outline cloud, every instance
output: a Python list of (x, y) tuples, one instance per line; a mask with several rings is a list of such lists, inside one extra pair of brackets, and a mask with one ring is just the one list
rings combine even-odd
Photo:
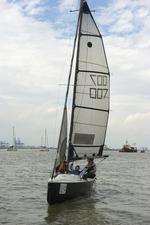
[[(111, 2), (105, 7), (101, 8), (101, 14), (97, 18), (102, 29), (102, 34), (104, 34), (104, 41), (111, 73), (112, 73), (111, 80), (111, 110), (109, 124), (109, 129), (107, 137), (107, 142), (113, 146), (121, 145), (127, 137), (138, 144), (150, 146), (149, 138), (148, 134), (149, 130), (148, 126), (150, 105), (149, 101), (150, 97), (149, 87), (150, 83), (150, 70), (149, 63), (150, 41), (150, 13), (150, 6), (147, 1), (129, 1), (131, 0), (123, 1), (120, 0)], [(135, 118), (136, 122), (133, 122)], [(142, 131), (143, 135), (140, 135)]]
[[(32, 0), (12, 1), (0, 0), (0, 43), (1, 47), (0, 56), (0, 103), (1, 107), (0, 118), (1, 125), (0, 129), (1, 137), (10, 139), (11, 130), (11, 126), (15, 124), (17, 135), (24, 137), (24, 142), (32, 144), (40, 143), (41, 130), (47, 127), (51, 144), (56, 145), (62, 113), (61, 112), (64, 100), (66, 86), (59, 86), (59, 84), (66, 84), (68, 73), (72, 48), (72, 38), (75, 27), (75, 20), (76, 16), (65, 13), (73, 8), (77, 8), (78, 1), (74, 0), (64, 1), (58, 0), (57, 5), (49, 1)], [(108, 1), (108, 4), (102, 7), (96, 5), (97, 11), (94, 15), (101, 28), (101, 31), (104, 36), (104, 42), (111, 74), (111, 108), (108, 133), (107, 138), (107, 143), (113, 147), (121, 146), (128, 137), (134, 142), (145, 145), (150, 146), (148, 133), (149, 129), (147, 125), (149, 120), (150, 98), (149, 85), (150, 87), (150, 70), (149, 63), (150, 41), (150, 8), (149, 1), (145, 0), (134, 1), (128, 0), (118, 0), (116, 1)], [(48, 8), (52, 8), (58, 6), (57, 15), (50, 11), (50, 17), (45, 17)], [(46, 7), (46, 3), (49, 3), (49, 7)], [(142, 129), (143, 135), (139, 133)]]
[[(35, 135), (37, 129), (41, 129), (41, 127), (47, 126), (52, 127), (48, 121), (54, 121), (56, 116), (56, 111), (58, 112), (58, 106), (63, 104), (62, 98), (64, 99), (65, 86), (60, 90), (59, 83), (66, 83), (66, 79), (68, 74), (68, 69), (70, 54), (70, 42), (66, 39), (59, 39), (58, 34), (52, 27), (50, 23), (46, 22), (42, 22), (31, 17), (28, 17), (22, 14), (17, 4), (5, 4), (4, 0), (3, 8), (1, 3), (0, 26), (0, 36), (1, 34), (0, 43), (1, 47), (0, 56), (0, 74), (1, 72), (0, 81), (1, 87), (0, 92), (1, 106), (0, 121), (3, 121), (2, 125), (0, 129), (0, 133), (6, 137), (8, 137), (8, 126), (5, 124), (14, 124), (22, 133), (27, 143), (39, 143), (38, 137)], [(33, 7), (32, 2), (24, 1), (24, 4), (30, 3)], [(60, 118), (57, 118), (58, 127), (60, 123)], [(34, 132), (29, 134), (28, 129), (30, 129)], [(37, 4), (40, 1), (36, 1)]]
[[(142, 125), (144, 120), (146, 123), (149, 119), (150, 122), (150, 112), (146, 112), (148, 113), (137, 113), (133, 115), (129, 115), (127, 118), (126, 117), (125, 124), (129, 124), (134, 123), (136, 126), (138, 123), (142, 123)], [(149, 126), (148, 123), (147, 125)]]
[(60, 0), (59, 4), (59, 8), (61, 12), (63, 12), (67, 10), (76, 9), (78, 1), (76, 0)]

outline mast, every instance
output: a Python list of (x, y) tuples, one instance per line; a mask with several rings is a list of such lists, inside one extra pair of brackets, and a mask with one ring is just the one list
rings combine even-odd
[[(73, 63), (75, 52), (76, 43), (78, 34), (79, 21), (80, 17), (80, 12), (79, 12), (77, 24), (77, 28), (76, 29), (74, 41), (73, 48), (72, 56), (71, 60), (69, 73), (67, 87), (65, 101), (64, 108), (66, 108), (67, 104), (69, 90), (71, 77), (73, 65)], [(81, 2), (85, 0), (81, 0), (80, 5), (83, 3)], [(80, 7), (81, 9), (81, 6)]]
[(47, 131), (45, 127), (45, 148), (47, 145)]
[(70, 128), (69, 139), (68, 156), (68, 162), (72, 154), (74, 154), (74, 149), (71, 144), (71, 140), (73, 131), (73, 122), (74, 116), (75, 100), (75, 94), (76, 90), (77, 76), (79, 63), (78, 58), (79, 60), (79, 54), (80, 42), (81, 30), (82, 14), (82, 9), (83, 3), (86, 1), (84, 0), (80, 0), (80, 5), (78, 19), (77, 33), (78, 39), (77, 47), (76, 64), (75, 75), (74, 80), (73, 97), (72, 108), (71, 119)]
[(15, 127), (14, 126), (12, 127), (13, 133), (13, 147), (16, 151), (17, 148), (16, 147), (16, 140), (15, 131)]
[[(76, 45), (78, 33), (79, 21), (80, 16), (79, 15), (78, 18), (77, 25), (76, 29), (74, 41), (72, 55), (70, 64), (70, 68), (69, 73), (68, 80), (66, 93), (64, 105), (63, 114), (61, 126), (60, 131), (58, 143), (57, 152), (55, 160), (52, 174), (51, 178), (53, 179), (54, 175), (54, 173), (57, 163), (58, 157), (61, 155), (61, 147), (64, 147), (63, 146), (64, 143), (63, 142), (61, 143), (62, 133), (63, 129), (65, 125), (64, 124), (64, 120), (68, 118), (66, 118), (67, 116), (67, 103), (69, 91), (70, 86), (70, 82), (72, 73), (73, 64), (75, 52)], [(60, 142), (61, 144), (62, 146), (60, 147)], [(80, 15), (80, 13), (78, 14)], [(64, 140), (65, 142), (65, 139)]]
[(16, 144), (15, 131), (15, 127), (13, 125), (13, 143), (15, 148), (16, 148)]

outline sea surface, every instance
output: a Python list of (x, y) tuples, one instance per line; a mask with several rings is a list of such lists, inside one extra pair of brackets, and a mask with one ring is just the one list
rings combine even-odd
[(97, 180), (91, 197), (85, 198), (80, 198), (63, 203), (50, 206), (48, 206), (46, 198), (47, 192), (47, 181), (48, 181), (55, 156), (55, 152), (53, 149), (49, 152), (42, 152), (38, 150), (19, 150), (16, 152), (8, 152), (5, 150), (0, 150), (0, 225), (4, 224), (15, 225), (98, 225), (150, 225), (150, 153), (129, 153), (109, 152), (109, 158), (97, 164)]

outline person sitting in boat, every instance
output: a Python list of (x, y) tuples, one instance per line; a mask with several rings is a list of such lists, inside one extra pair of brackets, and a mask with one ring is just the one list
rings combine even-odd
[(59, 163), (61, 164), (56, 167), (56, 173), (57, 175), (61, 173), (66, 173), (68, 170), (68, 163), (65, 159), (62, 163)]
[(69, 173), (72, 173), (74, 169), (73, 166), (73, 162), (70, 162), (69, 165)]
[(86, 159), (87, 157), (87, 155), (85, 153), (83, 158)]
[(92, 157), (95, 158), (96, 154), (94, 153), (93, 152)]
[(79, 175), (81, 171), (80, 172), (80, 167), (81, 166), (77, 165), (76, 164), (75, 169), (73, 172), (74, 175)]
[(90, 178), (95, 178), (96, 174), (96, 166), (94, 162), (94, 158), (93, 157), (89, 157), (88, 159), (87, 157), (87, 164), (81, 173), (81, 178), (85, 179)]

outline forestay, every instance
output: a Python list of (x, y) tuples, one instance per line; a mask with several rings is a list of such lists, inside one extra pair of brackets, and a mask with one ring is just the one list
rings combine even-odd
[(83, 157), (83, 155), (90, 155), (95, 153), (101, 155), (103, 150), (105, 139), (108, 120), (109, 110), (110, 89), (109, 70), (105, 53), (102, 37), (94, 20), (86, 1), (83, 1), (81, 7), (79, 24), (77, 57), (75, 77), (74, 90), (73, 104), (71, 124), (70, 135), (70, 147), (69, 158), (73, 158), (75, 156), (75, 152), (78, 157)]

